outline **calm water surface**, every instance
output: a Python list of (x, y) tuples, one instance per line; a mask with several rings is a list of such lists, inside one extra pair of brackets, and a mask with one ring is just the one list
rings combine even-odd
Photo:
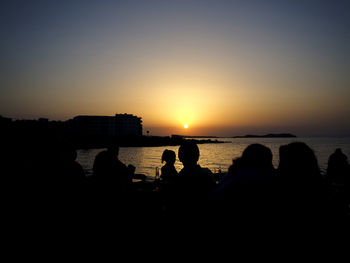
[[(329, 155), (337, 148), (341, 148), (346, 155), (350, 158), (350, 138), (241, 138), (237, 139), (229, 138), (220, 138), (219, 140), (230, 142), (219, 144), (202, 144), (198, 145), (200, 150), (200, 156), (199, 163), (201, 166), (210, 168), (214, 173), (220, 169), (225, 172), (231, 164), (233, 159), (240, 156), (245, 148), (252, 143), (260, 143), (270, 148), (273, 154), (273, 163), (276, 168), (279, 162), (278, 151), (280, 146), (295, 141), (301, 141), (307, 143), (315, 152), (322, 170), (326, 169)], [(179, 146), (166, 146), (162, 147), (120, 147), (119, 158), (126, 165), (131, 164), (136, 167), (136, 173), (144, 174), (150, 178), (154, 177), (156, 167), (160, 168), (163, 164), (161, 162), (161, 155), (165, 149), (175, 150), (177, 156)], [(91, 175), (94, 158), (98, 153), (105, 149), (90, 149), (86, 150), (78, 150), (78, 156), (77, 160), (83, 167), (87, 175)], [(177, 159), (175, 166), (179, 172), (183, 167), (180, 161)]]

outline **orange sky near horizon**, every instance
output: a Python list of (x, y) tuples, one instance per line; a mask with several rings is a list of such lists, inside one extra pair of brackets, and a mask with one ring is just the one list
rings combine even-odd
[[(329, 84), (328, 76), (321, 77), (316, 81), (309, 82), (299, 74), (298, 78), (285, 80), (281, 77), (272, 77), (268, 74), (262, 74), (263, 68), (256, 67), (249, 70), (242, 67), (243, 63), (237, 62), (241, 67), (238, 71), (232, 70), (230, 75), (223, 67), (217, 67), (202, 63), (191, 63), (185, 70), (181, 61), (174, 63), (175, 58), (168, 56), (164, 62), (157, 65), (144, 65), (144, 70), (130, 78), (128, 74), (122, 75), (112, 72), (100, 75), (96, 73), (96, 66), (91, 66), (74, 76), (58, 79), (47, 74), (47, 79), (39, 78), (40, 86), (50, 85), (51, 89), (37, 96), (34, 86), (29, 94), (24, 89), (21, 95), (16, 97), (19, 112), (25, 112), (34, 116), (65, 120), (78, 115), (113, 115), (117, 113), (128, 113), (143, 117), (144, 130), (149, 130), (154, 135), (169, 135), (174, 134), (197, 135), (233, 135), (256, 130), (263, 132), (292, 132), (289, 128), (326, 122), (330, 122), (337, 116), (342, 121), (346, 121), (346, 117), (349, 112), (348, 103), (349, 92), (331, 92), (326, 88)], [(27, 83), (36, 83), (31, 76)], [(183, 127), (184, 123), (190, 126), (186, 131)], [(26, 77), (20, 81), (27, 82)], [(170, 65), (167, 61), (174, 61)], [(328, 109), (325, 112), (319, 109)]]
[[(278, 3), (273, 1), (201, 1), (200, 5), (195, 1), (151, 1), (147, 4), (143, 1), (119, 1), (73, 2), (63, 0), (56, 3), (14, 4), (10, 1), (4, 7), (6, 20), (4, 45), (0, 50), (2, 58), (0, 81), (0, 116), (29, 119), (42, 117), (54, 120), (66, 120), (78, 115), (103, 115), (112, 116), (117, 113), (127, 113), (142, 117), (144, 129), (154, 135), (169, 135), (174, 134), (230, 136), (248, 133), (267, 133), (288, 132), (300, 135), (315, 135), (350, 136), (350, 87), (350, 62), (349, 6), (347, 2), (310, 4), (300, 1)], [(188, 124), (190, 128), (184, 130), (184, 124)]]

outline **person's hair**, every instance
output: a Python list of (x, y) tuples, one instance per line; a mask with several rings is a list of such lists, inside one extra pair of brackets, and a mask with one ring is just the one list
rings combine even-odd
[(293, 176), (304, 175), (311, 177), (320, 175), (320, 171), (318, 163), (317, 158), (313, 150), (306, 144), (302, 142), (294, 142), (287, 145), (282, 145), (279, 151), (280, 157), (279, 170), (284, 174), (292, 174)]
[(117, 145), (110, 145), (107, 147), (107, 151), (109, 152), (114, 156), (118, 156), (119, 154), (119, 146)]
[(162, 158), (162, 162), (168, 162), (175, 163), (176, 159), (176, 155), (174, 151), (166, 149), (166, 150), (163, 151)]
[(268, 171), (272, 169), (273, 169), (272, 160), (272, 154), (271, 150), (267, 147), (261, 144), (256, 143), (250, 145), (246, 147), (242, 154), (241, 161), (243, 166), (247, 168), (250, 168), (258, 170), (262, 172), (264, 171)]
[(327, 170), (327, 174), (329, 175), (333, 173), (340, 173), (344, 170), (348, 169), (349, 165), (347, 157), (342, 151), (340, 148), (337, 148), (334, 153), (333, 153), (329, 156)]

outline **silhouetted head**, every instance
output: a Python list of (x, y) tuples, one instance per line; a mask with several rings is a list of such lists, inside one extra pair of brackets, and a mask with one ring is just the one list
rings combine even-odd
[(327, 174), (338, 173), (340, 173), (348, 169), (349, 165), (347, 157), (342, 151), (339, 147), (338, 149), (336, 149), (334, 153), (331, 154), (328, 160)]
[(320, 175), (320, 171), (315, 153), (313, 151), (308, 145), (302, 142), (294, 142), (287, 145), (281, 146), (279, 150), (280, 159), (279, 166), (279, 170), (282, 174), (286, 175), (297, 176), (305, 176), (312, 177)]
[(107, 169), (109, 168), (110, 158), (111, 155), (106, 151), (100, 151), (96, 156), (93, 165), (93, 171), (94, 175), (99, 175), (104, 174)]
[(328, 164), (348, 164), (347, 156), (344, 154), (340, 148), (337, 148), (334, 153), (331, 154), (328, 161)]
[(240, 160), (242, 166), (246, 168), (253, 169), (262, 173), (269, 172), (274, 169), (273, 168), (272, 159), (272, 154), (271, 150), (267, 147), (261, 144), (251, 144), (243, 151), (242, 156)]
[(236, 173), (241, 167), (242, 169), (241, 161), (241, 157), (238, 157), (232, 160), (232, 165), (229, 166), (228, 171), (228, 175), (236, 175)]
[(185, 141), (179, 148), (178, 153), (179, 159), (183, 164), (185, 167), (188, 166), (195, 166), (197, 163), (198, 162), (200, 153), (199, 154), (199, 149), (196, 143), (192, 141)]
[(117, 145), (110, 145), (109, 147), (108, 145), (107, 152), (109, 153), (114, 157), (112, 158), (117, 158), (119, 153), (119, 146)]
[(163, 154), (162, 155), (162, 162), (166, 161), (165, 162), (167, 163), (174, 164), (176, 160), (176, 155), (174, 151), (170, 150), (166, 150), (168, 149), (164, 150)]

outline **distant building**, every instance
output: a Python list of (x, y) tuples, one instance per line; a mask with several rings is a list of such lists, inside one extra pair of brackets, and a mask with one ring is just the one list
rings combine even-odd
[(142, 136), (142, 118), (129, 114), (117, 114), (114, 116), (77, 116), (72, 119), (68, 121), (70, 129), (76, 133), (89, 136), (122, 136), (131, 135)]
[(128, 135), (132, 135), (141, 136), (142, 134), (142, 119), (139, 117), (129, 114), (117, 114), (115, 115), (116, 125), (116, 134), (121, 136)]
[(70, 126), (73, 131), (79, 134), (90, 136), (114, 136), (116, 135), (115, 130), (115, 119), (114, 117), (104, 116), (78, 116), (70, 120)]

